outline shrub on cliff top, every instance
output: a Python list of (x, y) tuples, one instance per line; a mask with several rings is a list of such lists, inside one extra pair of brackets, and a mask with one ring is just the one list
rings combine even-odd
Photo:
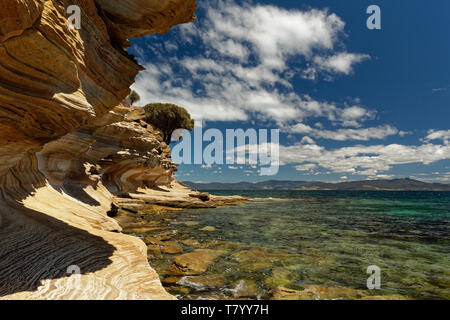
[(171, 137), (173, 132), (177, 129), (182, 129), (193, 130), (194, 126), (194, 122), (191, 118), (189, 113), (183, 108), (179, 106), (173, 104), (153, 103), (154, 104), (149, 104), (144, 107), (145, 111), (146, 121), (151, 124), (158, 129), (163, 133), (164, 142), (167, 144), (170, 144)]
[(132, 91), (128, 97), (129, 100), (131, 105), (132, 105), (136, 102), (140, 101), (140, 97), (138, 93), (136, 91)]

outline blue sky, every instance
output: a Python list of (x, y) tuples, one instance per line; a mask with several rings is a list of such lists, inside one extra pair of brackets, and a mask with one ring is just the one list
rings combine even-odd
[[(199, 1), (198, 20), (192, 24), (175, 27), (165, 35), (153, 35), (132, 41), (130, 51), (147, 70), (138, 75), (134, 88), (142, 97), (141, 104), (156, 102), (176, 103), (186, 108), (196, 120), (203, 120), (205, 129), (263, 128), (280, 130), (280, 171), (275, 177), (260, 176), (260, 168), (243, 165), (181, 165), (176, 178), (187, 181), (259, 181), (271, 179), (288, 180), (340, 181), (410, 177), (429, 182), (450, 182), (450, 61), (449, 20), (450, 2), (446, 0), (435, 0), (432, 5), (422, 0), (365, 1), (361, 0), (271, 1), (205, 0)], [(377, 4), (381, 8), (382, 30), (370, 30), (366, 28), (367, 6)]]

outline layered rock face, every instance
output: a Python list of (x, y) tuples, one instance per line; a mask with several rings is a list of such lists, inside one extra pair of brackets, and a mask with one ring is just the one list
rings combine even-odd
[(108, 189), (111, 194), (118, 195), (134, 192), (139, 188), (153, 188), (162, 185), (167, 186), (171, 184), (176, 166), (170, 159), (170, 148), (162, 140), (162, 135), (150, 125), (143, 121), (144, 113), (142, 108), (130, 108), (119, 106), (95, 123), (47, 144), (36, 154), (39, 164), (39, 171), (45, 175), (51, 184), (61, 186), (68, 194), (70, 189), (82, 189), (88, 185), (97, 188), (100, 184)]
[[(123, 49), (125, 38), (166, 31), (175, 24), (192, 21), (194, 17), (195, 0), (142, 0), (138, 1), (130, 0), (103, 1), (85, 0), (2, 0), (2, 10), (0, 10), (0, 122), (1, 126), (0, 145), (1, 164), (0, 173), (14, 165), (20, 155), (39, 150), (44, 143), (51, 141), (90, 123), (116, 106), (128, 95), (130, 85), (141, 68)], [(68, 28), (66, 10), (71, 5), (78, 5), (81, 10), (81, 30)]]
[[(140, 67), (124, 50), (128, 38), (156, 32), (165, 32), (173, 25), (194, 20), (195, 0), (140, 1), (64, 0), (3, 0), (0, 16), (0, 298), (13, 299), (172, 299), (162, 287), (157, 274), (148, 265), (145, 245), (141, 240), (118, 233), (121, 229), (117, 222), (108, 216), (114, 196), (161, 185), (170, 185), (175, 166), (169, 159), (169, 151), (156, 130), (140, 120), (140, 110), (121, 105)], [(66, 8), (71, 5), (78, 5), (81, 10), (81, 30), (70, 29), (67, 24)]]

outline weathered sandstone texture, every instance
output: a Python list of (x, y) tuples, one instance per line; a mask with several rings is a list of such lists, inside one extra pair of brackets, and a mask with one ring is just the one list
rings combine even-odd
[[(140, 120), (139, 110), (121, 105), (138, 71), (142, 69), (126, 52), (127, 39), (157, 32), (164, 32), (174, 25), (192, 21), (195, 17), (196, 0), (1, 0), (0, 16), (0, 298), (7, 299), (173, 299), (161, 286), (158, 274), (148, 265), (145, 244), (139, 239), (122, 234), (119, 224), (111, 217), (117, 209), (113, 203), (115, 197), (132, 192), (171, 185), (175, 166), (169, 159), (169, 150), (153, 128)], [(70, 5), (78, 5), (81, 9), (81, 30), (68, 29), (66, 8)], [(80, 274), (71, 276), (79, 268)]]

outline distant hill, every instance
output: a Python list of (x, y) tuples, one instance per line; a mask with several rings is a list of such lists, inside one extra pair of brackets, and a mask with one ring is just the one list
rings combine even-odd
[(187, 181), (183, 183), (192, 189), (201, 190), (240, 190), (244, 191), (251, 190), (365, 190), (408, 191), (450, 191), (450, 184), (428, 183), (410, 179), (396, 179), (392, 180), (374, 180), (358, 181), (335, 183), (296, 181), (285, 181), (273, 180), (255, 183), (248, 182), (230, 183), (196, 183)]

